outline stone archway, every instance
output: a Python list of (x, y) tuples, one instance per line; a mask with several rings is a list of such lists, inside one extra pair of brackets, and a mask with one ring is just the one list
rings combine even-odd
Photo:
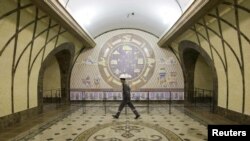
[(56, 58), (57, 61), (59, 65), (61, 81), (61, 98), (62, 102), (66, 103), (69, 102), (69, 91), (70, 81), (70, 69), (72, 65), (75, 50), (73, 49), (75, 48), (73, 44), (71, 43), (63, 43), (50, 52), (46, 58), (43, 62), (40, 69), (39, 73), (38, 84), (38, 111), (41, 113), (43, 110), (43, 86), (44, 74), (47, 67), (49, 63), (52, 59)]
[(193, 102), (194, 94), (194, 79), (196, 63), (199, 57), (202, 57), (203, 59), (210, 69), (212, 74), (212, 105), (211, 110), (214, 112), (216, 105), (217, 107), (218, 91), (218, 82), (216, 70), (213, 62), (209, 55), (207, 54), (205, 50), (204, 50), (196, 44), (190, 41), (182, 41), (179, 45), (179, 53), (183, 70), (184, 78), (184, 84), (185, 93), (186, 105), (188, 105)]

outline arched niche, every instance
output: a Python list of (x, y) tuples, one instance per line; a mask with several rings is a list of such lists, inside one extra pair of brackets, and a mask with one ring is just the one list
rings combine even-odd
[[(186, 106), (191, 104), (194, 103), (195, 89), (195, 85), (199, 85), (194, 81), (197, 81), (197, 76), (194, 75), (202, 75), (203, 72), (203, 79), (208, 79), (210, 84), (209, 84), (212, 91), (211, 95), (212, 97), (212, 105), (211, 110), (214, 111), (214, 110), (217, 105), (218, 95), (218, 82), (216, 70), (214, 64), (212, 60), (205, 50), (193, 42), (185, 40), (185, 41), (180, 42), (179, 47), (179, 52), (181, 63), (183, 69), (184, 79), (185, 99)], [(205, 78), (207, 77), (213, 77), (211, 78)], [(201, 66), (205, 67), (207, 68), (201, 68), (203, 67)], [(205, 70), (208, 69), (210, 70)]]
[(50, 52), (47, 56), (42, 63), (39, 73), (38, 84), (38, 109), (40, 113), (43, 111), (43, 105), (44, 85), (44, 76), (46, 72), (46, 70), (52, 65), (50, 64), (54, 62), (58, 63), (59, 67), (59, 71), (57, 71), (61, 73), (57, 75), (60, 76), (60, 98), (61, 102), (66, 103), (70, 102), (69, 101), (69, 95), (70, 73), (70, 69), (72, 65), (75, 50), (74, 49), (74, 45), (71, 43), (63, 43)]

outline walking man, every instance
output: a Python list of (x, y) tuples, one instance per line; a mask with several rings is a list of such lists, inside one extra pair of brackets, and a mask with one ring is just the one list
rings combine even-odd
[(126, 82), (126, 78), (124, 77), (120, 77), (121, 83), (122, 83), (123, 93), (123, 99), (119, 107), (118, 111), (116, 115), (113, 115), (113, 119), (114, 118), (118, 119), (121, 112), (125, 105), (127, 104), (131, 109), (135, 115), (135, 119), (138, 119), (140, 116), (138, 112), (136, 110), (133, 104), (131, 103), (130, 98), (131, 98), (130, 95), (130, 88), (128, 84)]

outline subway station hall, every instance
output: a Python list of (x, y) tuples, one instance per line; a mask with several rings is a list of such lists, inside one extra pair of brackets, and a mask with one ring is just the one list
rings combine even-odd
[(210, 125), (223, 125), (246, 126), (250, 124), (250, 0), (244, 0), (0, 0), (0, 141), (7, 141), (205, 141), (210, 140), (208, 131)]

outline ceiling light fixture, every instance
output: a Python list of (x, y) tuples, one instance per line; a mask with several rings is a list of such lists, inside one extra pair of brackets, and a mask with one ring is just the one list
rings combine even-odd
[(129, 16), (134, 16), (135, 14), (136, 13), (132, 12), (128, 14), (127, 13), (127, 18), (131, 17)]

